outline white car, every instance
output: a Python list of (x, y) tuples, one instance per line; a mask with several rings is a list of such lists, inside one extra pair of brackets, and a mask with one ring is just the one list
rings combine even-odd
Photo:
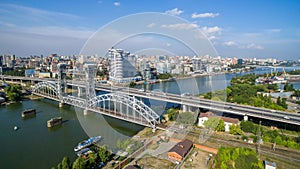
[(284, 116), (284, 119), (291, 119), (287, 116)]

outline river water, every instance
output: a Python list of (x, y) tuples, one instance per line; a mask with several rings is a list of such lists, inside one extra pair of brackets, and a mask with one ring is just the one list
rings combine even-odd
[[(0, 160), (0, 168), (26, 168), (30, 169), (35, 168), (46, 169), (57, 165), (64, 156), (68, 156), (73, 161), (76, 157), (73, 148), (81, 141), (91, 136), (102, 135), (104, 138), (101, 144), (105, 144), (113, 149), (118, 139), (125, 139), (135, 134), (144, 127), (100, 115), (94, 113), (84, 116), (80, 110), (75, 111), (74, 107), (66, 106), (59, 108), (57, 102), (44, 99), (40, 100), (31, 100), (0, 107), (0, 143), (1, 147)], [(205, 93), (210, 91), (223, 89), (229, 85), (232, 77), (239, 76), (245, 73), (240, 73), (236, 74), (226, 74), (185, 79), (145, 86), (149, 90), (154, 90), (158, 92), (166, 92), (179, 94), (187, 92), (193, 94)], [(47, 120), (57, 116), (62, 116), (64, 120), (62, 126), (55, 129), (49, 130), (46, 125)], [(21, 111), (30, 108), (35, 108), (37, 111), (36, 117), (24, 120), (21, 117)], [(145, 103), (158, 106), (163, 103), (149, 100)], [(295, 88), (300, 89), (300, 82), (293, 82)], [(266, 72), (266, 70), (258, 70), (253, 73), (259, 74)], [(15, 125), (21, 128), (17, 131), (14, 131), (13, 128)], [(136, 86), (140, 88), (144, 86)]]

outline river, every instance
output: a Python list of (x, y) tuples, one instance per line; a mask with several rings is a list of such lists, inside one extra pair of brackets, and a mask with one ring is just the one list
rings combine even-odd
[[(126, 139), (140, 131), (143, 127), (133, 124), (103, 116), (98, 114), (92, 113), (84, 117), (81, 111), (75, 111), (74, 107), (65, 106), (62, 108), (58, 108), (58, 103), (45, 99), (39, 100), (31, 100), (0, 107), (0, 146), (2, 144), (0, 156), (0, 168), (26, 168), (30, 169), (34, 168), (47, 169), (58, 164), (64, 156), (68, 156), (73, 161), (76, 157), (73, 148), (81, 141), (91, 136), (102, 135), (104, 138), (101, 144), (105, 144), (113, 149), (118, 139)], [(232, 77), (243, 75), (244, 73), (239, 73), (235, 74), (225, 74), (184, 79), (168, 82), (154, 84), (145, 86), (146, 89), (179, 94), (187, 92), (193, 94), (205, 93), (210, 91), (223, 89), (229, 85)], [(55, 116), (63, 116), (64, 122), (61, 127), (51, 130), (47, 129), (46, 121)], [(24, 120), (21, 117), (21, 111), (30, 108), (35, 108), (37, 111), (36, 117)], [(152, 101), (148, 101), (150, 105), (155, 105), (160, 106), (163, 102)], [(300, 82), (293, 82), (295, 88), (300, 89)], [(253, 73), (263, 73), (267, 70), (257, 70)], [(14, 131), (13, 128), (15, 125), (21, 128), (17, 131)], [(163, 106), (156, 111), (160, 111), (165, 108)], [(137, 86), (138, 89), (143, 86)]]

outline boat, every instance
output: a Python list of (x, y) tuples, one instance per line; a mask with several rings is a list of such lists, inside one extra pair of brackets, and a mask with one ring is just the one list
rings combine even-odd
[(16, 131), (20, 128), (18, 126), (14, 126), (13, 130), (14, 129)]
[(76, 153), (78, 157), (82, 156), (83, 154), (85, 156), (89, 154), (89, 153), (93, 153), (92, 152), (89, 148), (85, 148), (81, 150)]
[(22, 111), (21, 115), (22, 117), (23, 118), (31, 116), (35, 116), (36, 114), (36, 109), (30, 109)]
[(54, 117), (56, 118), (51, 118), (51, 119), (47, 121), (47, 127), (49, 128), (62, 124), (62, 117)]
[(100, 136), (94, 136), (96, 137), (92, 137), (79, 143), (74, 149), (75, 153), (76, 152), (87, 147), (91, 146), (91, 145), (96, 143), (101, 140), (102, 137)]

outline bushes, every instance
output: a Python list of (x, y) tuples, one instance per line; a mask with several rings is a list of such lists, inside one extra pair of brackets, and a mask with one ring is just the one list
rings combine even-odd
[(258, 160), (256, 152), (254, 150), (247, 148), (238, 148), (224, 147), (220, 147), (218, 151), (218, 154), (216, 158), (217, 163), (216, 165), (220, 167), (222, 169), (227, 169), (231, 168), (240, 169), (254, 169), (252, 168), (259, 169), (264, 169), (263, 164), (262, 162)]
[(242, 130), (242, 131), (250, 133), (256, 134), (258, 126), (252, 122), (250, 121), (241, 121), (240, 125)]

